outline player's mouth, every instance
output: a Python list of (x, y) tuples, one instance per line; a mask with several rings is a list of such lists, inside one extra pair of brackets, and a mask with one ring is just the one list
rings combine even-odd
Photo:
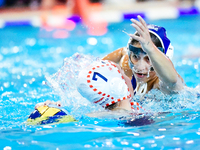
[(138, 78), (143, 78), (147, 76), (147, 74), (139, 73), (135, 73)]

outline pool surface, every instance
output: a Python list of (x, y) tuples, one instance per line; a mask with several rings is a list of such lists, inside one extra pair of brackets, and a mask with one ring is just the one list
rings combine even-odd
[[(195, 15), (193, 16), (185, 16), (175, 20), (171, 20), (147, 21), (147, 22), (165, 27), (168, 35), (175, 49), (173, 62), (178, 72), (183, 78), (188, 88), (177, 95), (171, 96), (165, 96), (158, 91), (154, 90), (147, 95), (145, 100), (142, 104), (144, 108), (151, 110), (154, 114), (149, 116), (145, 116), (128, 123), (124, 120), (116, 119), (118, 117), (109, 116), (105, 118), (89, 118), (84, 114), (96, 111), (103, 111), (100, 107), (95, 106), (82, 97), (76, 90), (76, 78), (80, 69), (97, 59), (120, 47), (126, 46), (129, 37), (123, 31), (130, 33), (135, 32), (130, 25), (128, 19), (122, 23), (113, 23), (108, 25), (108, 32), (102, 36), (92, 36), (87, 34), (87, 28), (78, 23), (73, 31), (53, 30), (28, 26), (21, 26), (15, 27), (11, 26), (0, 29), (0, 87), (0, 148), (5, 150), (14, 149), (54, 149), (58, 150), (67, 149), (92, 149), (96, 148), (107, 149), (138, 149), (142, 150), (147, 149), (179, 150), (192, 149), (200, 149), (200, 83), (200, 16)], [(61, 101), (69, 112), (79, 121), (75, 122), (49, 125), (39, 126), (27, 126), (25, 122), (37, 103), (46, 101), (47, 100)], [(56, 32), (62, 32), (68, 38), (60, 38), (55, 36)]]

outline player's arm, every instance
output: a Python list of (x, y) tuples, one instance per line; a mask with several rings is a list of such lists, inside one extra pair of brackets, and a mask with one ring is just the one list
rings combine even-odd
[(132, 38), (139, 41), (143, 49), (148, 55), (153, 66), (153, 67), (157, 74), (160, 80), (168, 89), (168, 91), (177, 91), (182, 89), (184, 85), (183, 80), (178, 74), (175, 69), (172, 62), (171, 62), (169, 58), (158, 49), (153, 43), (149, 34), (149, 31), (145, 22), (140, 16), (138, 17), (139, 21), (133, 19), (131, 20), (133, 23), (132, 25), (137, 31), (140, 35), (140, 36), (131, 35)]
[(59, 107), (63, 106), (62, 105), (60, 101), (56, 102), (48, 100), (47, 101), (40, 103), (39, 103), (35, 105), (35, 109), (36, 109), (41, 106), (50, 105), (55, 105)]

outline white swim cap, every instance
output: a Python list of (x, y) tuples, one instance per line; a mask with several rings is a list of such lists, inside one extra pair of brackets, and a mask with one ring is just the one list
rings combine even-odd
[(77, 88), (80, 94), (87, 99), (93, 103), (96, 103), (104, 107), (108, 106), (117, 102), (120, 101), (124, 100), (131, 97), (128, 87), (120, 71), (114, 63), (110, 61), (105, 60), (101, 60), (93, 63), (85, 69), (80, 72), (79, 75), (77, 83)]

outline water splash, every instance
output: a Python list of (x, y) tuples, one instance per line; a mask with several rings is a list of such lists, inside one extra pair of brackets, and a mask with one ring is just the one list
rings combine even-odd
[(133, 100), (139, 102), (145, 110), (148, 110), (152, 112), (175, 112), (173, 113), (179, 112), (190, 109), (199, 111), (200, 101), (200, 86), (195, 87), (197, 88), (193, 88), (185, 87), (185, 89), (181, 91), (177, 94), (171, 95), (166, 95), (161, 92), (160, 91), (155, 89), (150, 91), (149, 93), (145, 95), (145, 96), (141, 101), (141, 97), (137, 95), (136, 94), (133, 98)]
[(123, 30), (121, 31), (126, 34), (130, 37), (131, 37), (130, 34)]
[(97, 107), (90, 103), (84, 98), (81, 96), (77, 90), (76, 81), (78, 77), (79, 72), (83, 69), (89, 65), (94, 61), (100, 59), (92, 56), (77, 53), (72, 56), (73, 57), (65, 58), (64, 61), (63, 65), (55, 74), (48, 76), (46, 76), (47, 81), (47, 85), (48, 85), (61, 97), (61, 101), (64, 105), (70, 112), (76, 116), (79, 114), (81, 116), (86, 113), (89, 112), (94, 109), (98, 109)]
[(150, 71), (152, 70), (149, 69), (147, 74), (147, 78), (151, 77), (150, 76)]

